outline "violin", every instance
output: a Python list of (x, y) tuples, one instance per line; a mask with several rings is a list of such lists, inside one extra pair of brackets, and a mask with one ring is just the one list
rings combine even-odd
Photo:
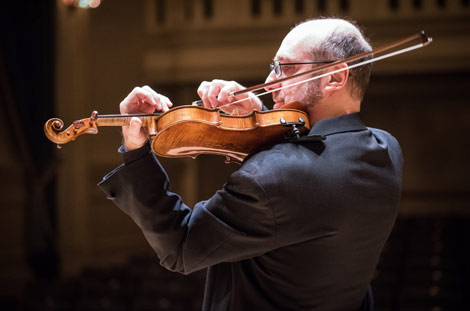
[(46, 136), (60, 148), (62, 144), (72, 141), (82, 134), (98, 134), (98, 126), (119, 126), (128, 125), (132, 117), (139, 117), (142, 121), (142, 126), (148, 130), (152, 150), (156, 154), (163, 157), (190, 157), (195, 158), (201, 154), (221, 155), (226, 157), (226, 163), (242, 163), (245, 157), (254, 152), (281, 142), (287, 133), (293, 131), (294, 135), (305, 134), (310, 128), (307, 114), (299, 109), (300, 105), (296, 103), (283, 106), (286, 108), (269, 111), (254, 111), (249, 114), (241, 116), (236, 116), (225, 114), (219, 109), (211, 109), (193, 105), (181, 106), (171, 109), (164, 113), (121, 115), (99, 115), (95, 110), (90, 117), (74, 121), (67, 129), (63, 130), (64, 122), (56, 117), (45, 122), (44, 129)]
[[(99, 126), (125, 126), (129, 124), (132, 117), (139, 117), (142, 121), (142, 126), (147, 129), (153, 153), (163, 157), (190, 157), (195, 158), (201, 154), (210, 154), (226, 156), (226, 163), (234, 162), (241, 163), (249, 155), (280, 142), (287, 136), (301, 136), (310, 130), (309, 117), (298, 102), (285, 105), (280, 109), (269, 111), (253, 111), (246, 115), (236, 116), (223, 113), (219, 108), (211, 109), (194, 105), (197, 101), (190, 105), (175, 107), (164, 113), (123, 115), (99, 115), (96, 111), (92, 112), (91, 117), (75, 121), (67, 128), (63, 130), (64, 122), (56, 117), (45, 122), (44, 129), (46, 136), (60, 148), (64, 144), (74, 140), (82, 134), (97, 134)], [(263, 89), (268, 86), (301, 76), (311, 75), (313, 76), (295, 83), (254, 95), (261, 96), (284, 88), (303, 83), (342, 71), (347, 70), (403, 53), (425, 46), (432, 42), (432, 38), (426, 36), (423, 31), (417, 34), (360, 54), (317, 67), (313, 69), (267, 83), (260, 84), (229, 94), (233, 96), (248, 92), (255, 92)], [(380, 56), (378, 54), (410, 42), (417, 39), (421, 39), (421, 43)], [(321, 73), (341, 63), (347, 63), (345, 67), (325, 73)], [(350, 65), (350, 63), (363, 59), (371, 55), (375, 57)], [(228, 103), (235, 104), (246, 99)]]

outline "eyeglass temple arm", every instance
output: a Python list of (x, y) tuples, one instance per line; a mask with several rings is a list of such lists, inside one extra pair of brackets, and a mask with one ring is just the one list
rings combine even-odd
[(283, 63), (279, 62), (278, 65), (291, 65), (308, 64), (320, 64), (331, 63), (334, 61), (319, 61), (315, 62), (293, 62)]

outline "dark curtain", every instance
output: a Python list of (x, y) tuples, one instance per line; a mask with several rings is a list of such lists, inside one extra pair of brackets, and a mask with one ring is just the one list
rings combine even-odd
[(43, 133), (44, 122), (53, 115), (54, 101), (54, 42), (55, 0), (26, 0), (22, 1), (0, 1), (0, 31), (1, 35), (0, 50), (0, 103), (7, 122), (5, 127), (9, 129), (10, 147), (12, 151), (22, 164), (24, 175), (24, 192), (26, 196), (25, 246), (31, 268), (35, 275), (40, 278), (50, 278), (56, 276), (58, 272), (57, 238), (54, 184), (55, 176), (53, 153), (53, 145), (45, 137)]

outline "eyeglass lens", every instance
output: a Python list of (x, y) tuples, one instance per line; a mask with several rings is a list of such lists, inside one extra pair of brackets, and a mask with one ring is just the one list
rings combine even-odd
[(279, 63), (281, 62), (277, 61), (273, 61), (270, 65), (270, 71), (272, 71), (274, 70), (276, 77), (280, 77), (282, 74), (281, 67)]

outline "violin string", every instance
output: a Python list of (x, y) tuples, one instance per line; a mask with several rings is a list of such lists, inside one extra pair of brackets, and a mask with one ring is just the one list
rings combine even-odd
[[(316, 76), (303, 80), (287, 85), (271, 90), (256, 94), (254, 96), (258, 97), (269, 94), (273, 92), (304, 83), (314, 80), (343, 71), (364, 65), (370, 63), (384, 59), (404, 53), (423, 47), (425, 45), (422, 43), (416, 45), (396, 51), (361, 62), (353, 65), (349, 65), (346, 67)], [(250, 100), (251, 96), (246, 97), (248, 98), (240, 99), (217, 107), (223, 107), (228, 105), (232, 105), (246, 100)]]
[(162, 114), (160, 113), (155, 113), (151, 114), (129, 114), (125, 115), (121, 114), (112, 114), (102, 115), (98, 115), (98, 118), (115, 118), (132, 117), (146, 117), (159, 116)]

